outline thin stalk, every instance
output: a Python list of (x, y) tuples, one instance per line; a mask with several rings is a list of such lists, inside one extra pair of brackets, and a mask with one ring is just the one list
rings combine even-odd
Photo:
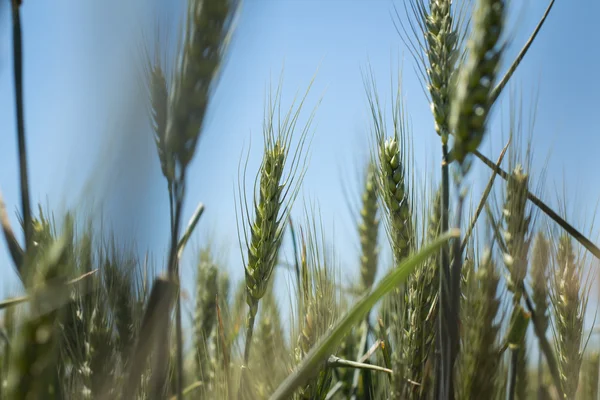
[[(560, 216), (535, 195), (528, 191), (527, 194), (528, 199), (549, 217), (563, 228), (568, 233), (598, 259), (600, 259), (600, 249), (595, 245), (585, 236)], [(480, 160), (504, 179), (507, 180), (509, 177), (508, 173), (498, 166), (477, 150), (473, 152)]]
[(17, 0), (12, 0), (13, 38), (13, 63), (15, 94), (15, 100), (17, 124), (17, 132), (20, 174), (20, 184), (25, 242), (25, 250), (29, 247), (31, 236), (31, 227), (32, 223), (30, 202), (26, 146), (24, 120), (23, 81), (22, 39), (19, 3)]
[(248, 317), (246, 331), (246, 343), (244, 351), (244, 364), (248, 366), (250, 351), (250, 346), (248, 343), (252, 342), (254, 327), (256, 313), (249, 312)]
[(552, 8), (554, 4), (555, 0), (551, 0), (544, 14), (522, 49), (505, 74), (502, 79), (494, 88), (491, 94), (490, 98), (491, 104), (495, 103), (495, 102), (519, 65), (532, 44), (544, 23)]
[(358, 370), (358, 371), (362, 370), (373, 371), (384, 372), (388, 374), (392, 374), (393, 370), (375, 365), (342, 359), (336, 356), (331, 355), (327, 361), (327, 366), (332, 367), (341, 367), (354, 368)]
[(537, 389), (537, 398), (538, 400), (542, 400), (543, 398), (542, 389), (543, 375), (543, 371), (542, 354), (540, 351), (538, 354), (538, 358)]
[[(467, 245), (469, 239), (472, 233), (476, 223), (480, 215), (483, 210), (493, 186), (493, 184), (498, 173), (494, 170), (490, 178), (484, 191), (468, 228), (463, 239), (461, 246), (461, 254), (463, 253)], [(496, 166), (499, 167), (510, 144), (510, 138), (500, 154), (496, 163)]]
[[(181, 217), (183, 205), (183, 200), (185, 196), (185, 171), (182, 171), (181, 175), (172, 185), (174, 197), (174, 218), (172, 223), (171, 240), (168, 269), (168, 275), (170, 280), (177, 284), (176, 303), (176, 347), (177, 379), (176, 383), (177, 391), (177, 400), (183, 400), (183, 342), (180, 301), (180, 292), (179, 265), (177, 257), (178, 249), (178, 234), (181, 223)], [(163, 329), (168, 329), (168, 325)]]
[(181, 285), (178, 285), (176, 304), (176, 325), (177, 355), (176, 353), (177, 361), (177, 382), (177, 400), (183, 400), (183, 390), (184, 386), (183, 377), (184, 373), (183, 366), (183, 344), (182, 327), (181, 304)]
[(509, 400), (514, 400), (515, 394), (516, 383), (518, 367), (518, 357), (519, 347), (511, 349), (511, 361), (509, 365), (509, 370), (508, 372), (509, 376), (507, 388), (506, 399)]
[[(444, 322), (448, 315), (449, 293), (448, 283), (450, 280), (450, 263), (448, 249), (448, 245), (446, 244), (441, 248), (440, 279), (439, 287), (440, 299), (440, 309), (438, 317), (438, 332), (436, 336), (436, 361), (435, 365), (436, 387), (437, 398), (445, 398), (444, 394), (447, 390), (449, 371), (449, 362), (447, 326)], [(449, 186), (448, 147), (447, 143), (442, 143), (442, 197), (441, 220), (441, 234), (447, 232), (449, 228)]]
[(526, 306), (531, 315), (531, 320), (533, 323), (534, 331), (539, 341), (540, 347), (545, 357), (556, 389), (560, 398), (564, 398), (560, 382), (560, 375), (552, 348), (540, 326), (536, 316), (534, 307), (532, 302), (525, 287), (521, 288), (525, 300)]
[[(359, 344), (358, 357), (368, 351), (368, 345), (369, 323), (368, 324), (369, 317), (368, 313), (361, 325), (361, 329), (363, 330)], [(351, 390), (351, 400), (356, 400), (357, 396), (358, 388), (359, 383), (361, 370), (357, 368), (354, 372)], [(365, 393), (368, 393), (369, 388), (365, 387)], [(336, 357), (331, 355), (330, 359), (331, 361), (331, 357)]]
[(344, 385), (342, 381), (338, 381), (330, 390), (327, 394), (325, 398), (325, 400), (330, 400), (334, 398), (334, 397), (337, 393), (339, 391), (343, 388)]
[(296, 235), (295, 230), (291, 216), (288, 216), (290, 231), (292, 239), (293, 248), (294, 256), (294, 265), (298, 287), (300, 290), (300, 284), (301, 280), (300, 275), (300, 258), (296, 239)]

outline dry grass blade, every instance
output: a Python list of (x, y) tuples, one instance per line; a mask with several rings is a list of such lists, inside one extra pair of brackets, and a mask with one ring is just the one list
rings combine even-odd
[(375, 365), (355, 361), (345, 360), (331, 354), (327, 361), (327, 366), (332, 367), (340, 367), (353, 368), (373, 371), (384, 372), (391, 375), (393, 371), (390, 369), (382, 367)]
[(196, 226), (204, 212), (204, 204), (199, 203), (190, 220), (183, 234), (179, 240), (177, 247), (178, 258), (180, 258), (187, 243), (189, 239), (194, 231)]

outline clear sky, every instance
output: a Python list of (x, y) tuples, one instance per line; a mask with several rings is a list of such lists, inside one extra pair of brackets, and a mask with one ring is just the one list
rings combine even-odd
[[(361, 71), (371, 64), (382, 95), (389, 105), (389, 79), (403, 69), (403, 89), (411, 122), (418, 172), (438, 170), (439, 151), (429, 107), (414, 69), (414, 62), (395, 30), (392, 0), (245, 0), (236, 35), (190, 171), (184, 219), (185, 224), (199, 201), (207, 205), (191, 250), (210, 239), (223, 250), (231, 275), (242, 278), (234, 208), (234, 189), (238, 174), (238, 160), (251, 144), (249, 170), (252, 178), (260, 159), (264, 99), (269, 82), (276, 84), (283, 69), (283, 108), (288, 106), (295, 92), (305, 90), (313, 76), (317, 76), (305, 107), (306, 116), (323, 97), (316, 114), (310, 162), (294, 215), (302, 219), (304, 203), (317, 202), (328, 238), (335, 246), (344, 276), (357, 274), (357, 236), (344, 199), (344, 188), (357, 194), (356, 177), (366, 157), (370, 122)], [(147, 28), (151, 11), (139, 0), (67, 1), (38, 2), (25, 0), (22, 9), (24, 43), (25, 108), (32, 204), (40, 202), (58, 212), (70, 206), (104, 202), (107, 219), (119, 233), (135, 239), (140, 250), (150, 249), (159, 265), (168, 246), (168, 200), (149, 128), (141, 129), (129, 114), (136, 99), (126, 68), (139, 27)], [(515, 75), (512, 88), (522, 95), (526, 118), (532, 105), (532, 93), (538, 93), (536, 125), (532, 133), (535, 152), (534, 175), (541, 170), (550, 155), (543, 195), (554, 204), (566, 181), (570, 218), (579, 229), (589, 229), (599, 195), (597, 153), (600, 143), (597, 121), (600, 87), (600, 32), (595, 28), (600, 5), (596, 0), (558, 1), (534, 46)], [(0, 144), (0, 184), (13, 224), (17, 225), (15, 213), (20, 205), (16, 151), (14, 100), (11, 57), (10, 13), (3, 9), (0, 24), (0, 118), (3, 128)], [(511, 39), (506, 60), (514, 57), (544, 11), (547, 1), (511, 2), (509, 32)], [(163, 29), (173, 39), (184, 1), (155, 1)], [(492, 158), (497, 158), (503, 133), (497, 117), (508, 114), (509, 98), (507, 90), (482, 150)], [(3, 240), (0, 249), (1, 291), (14, 288), (16, 281)], [(469, 179), (481, 186), (490, 172), (476, 162)], [(91, 179), (96, 179), (94, 191), (84, 190)], [(191, 262), (183, 272), (191, 277)]]

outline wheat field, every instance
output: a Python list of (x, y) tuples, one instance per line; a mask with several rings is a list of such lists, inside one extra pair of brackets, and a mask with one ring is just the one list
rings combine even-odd
[[(492, 112), (554, 7), (551, 0), (530, 38), (513, 60), (506, 55), (511, 33), (506, 14), (513, 3), (503, 0), (408, 0), (397, 2), (394, 14), (406, 12), (408, 19), (391, 18), (414, 63), (430, 105), (432, 125), (422, 130), (436, 136), (435, 158), (441, 181), (416, 179), (411, 122), (405, 103), (401, 77), (392, 85), (391, 96), (369, 67), (363, 73), (370, 148), (357, 181), (361, 192), (347, 195), (355, 213), (354, 230), (360, 254), (353, 265), (356, 279), (349, 287), (341, 281), (342, 270), (317, 206), (304, 205), (304, 219), (292, 218), (292, 209), (303, 208), (298, 196), (308, 169), (317, 104), (309, 104), (310, 84), (290, 103), (283, 100), (281, 84), (270, 86), (264, 104), (260, 165), (255, 169), (241, 154), (234, 198), (238, 245), (241, 252), (240, 281), (231, 278), (213, 242), (201, 243), (194, 257), (193, 294), (183, 291), (184, 251), (190, 247), (190, 237), (211, 210), (200, 203), (192, 215), (183, 215), (192, 161), (197, 153), (209, 106), (218, 88), (243, 5), (239, 0), (188, 0), (175, 57), (170, 58), (152, 34), (140, 52), (141, 87), (169, 202), (169, 252), (152, 258), (144, 257), (113, 235), (98, 235), (75, 208), (61, 216), (31, 203), (24, 111), (20, 1), (11, 0), (15, 99), (19, 171), (19, 226), (13, 226), (0, 191), (0, 220), (3, 239), (23, 291), (0, 301), (0, 399), (317, 399), (600, 399), (600, 353), (588, 343), (591, 333), (583, 320), (596, 310), (589, 301), (600, 249), (570, 223), (563, 210), (554, 210), (537, 193), (538, 177), (532, 175), (532, 151), (519, 105), (512, 108), (506, 146), (494, 161), (479, 149), (490, 130)], [(491, 173), (481, 197), (470, 201), (476, 163)], [(276, 288), (275, 275), (289, 275), (289, 287)], [(284, 242), (293, 249), (291, 262), (281, 255)], [(190, 296), (193, 309), (189, 316), (182, 303)]]

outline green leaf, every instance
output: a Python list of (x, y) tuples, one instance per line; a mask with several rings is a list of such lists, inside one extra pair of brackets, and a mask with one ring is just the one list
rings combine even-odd
[(285, 400), (291, 398), (296, 389), (305, 383), (318, 371), (321, 364), (325, 362), (331, 353), (344, 337), (366, 314), (381, 298), (406, 280), (415, 268), (420, 265), (443, 246), (449, 239), (459, 237), (461, 233), (457, 230), (450, 230), (428, 245), (415, 255), (408, 258), (381, 280), (373, 290), (360, 299), (336, 325), (314, 346), (294, 373), (289, 375), (270, 398), (272, 400)]

